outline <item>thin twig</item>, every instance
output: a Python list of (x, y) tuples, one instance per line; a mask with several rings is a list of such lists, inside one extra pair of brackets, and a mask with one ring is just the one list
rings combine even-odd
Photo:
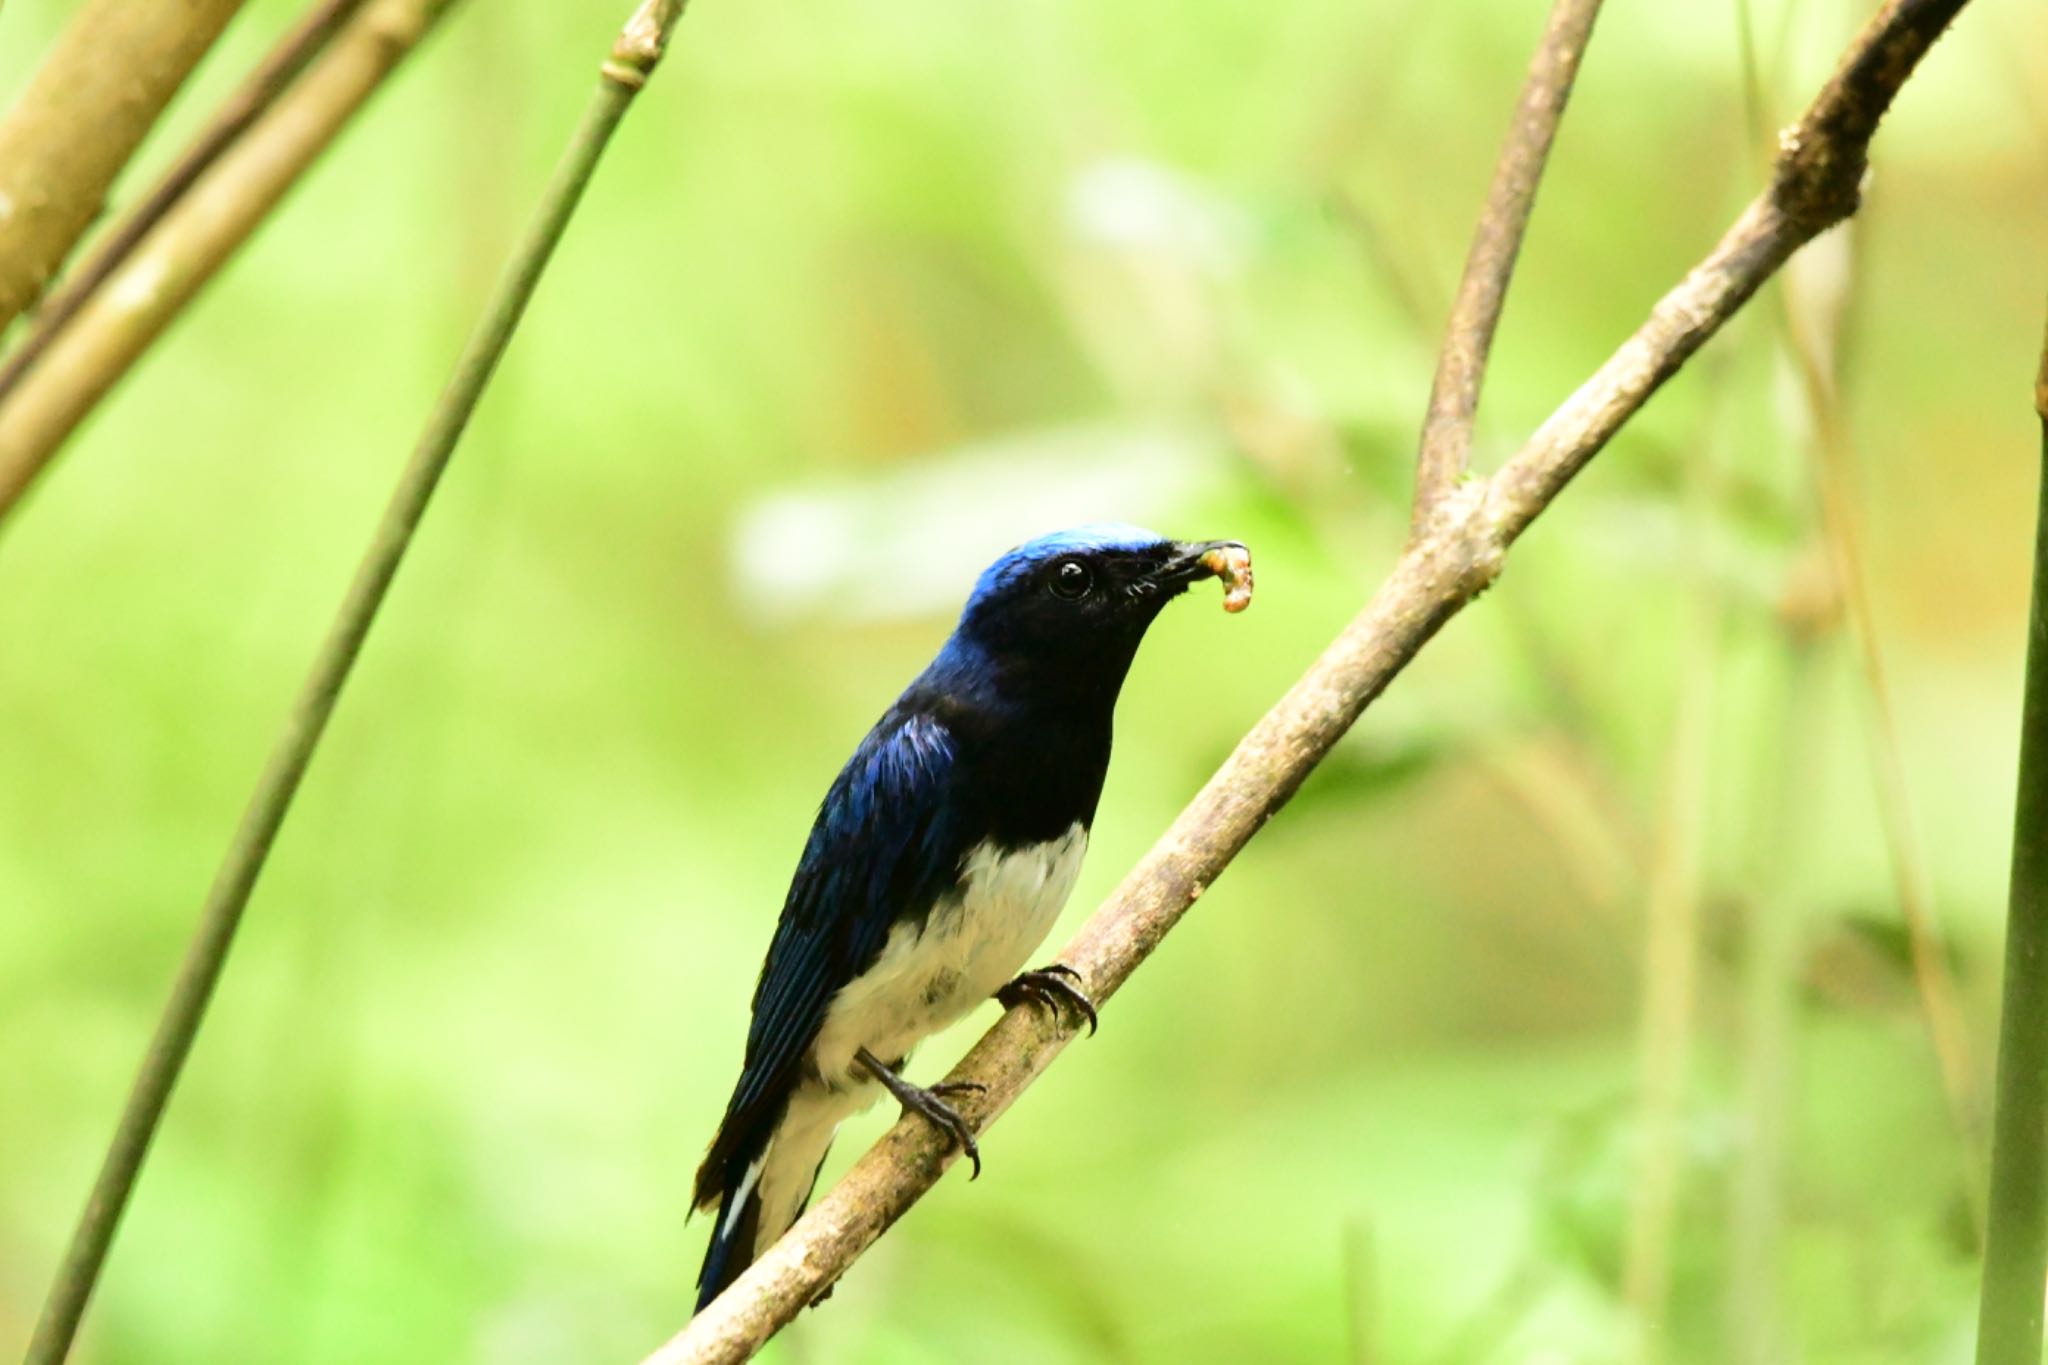
[(1684, 1166), (1684, 1118), (1699, 991), (1700, 921), (1704, 829), (1714, 757), (1714, 701), (1720, 666), (1721, 603), (1700, 543), (1717, 500), (1718, 420), (1702, 439), (1698, 456), (1687, 464), (1682, 557), (1686, 582), (1678, 696), (1654, 850), (1645, 884), (1640, 1013), (1639, 1085), (1640, 1145), (1626, 1231), (1623, 1289), (1638, 1318), (1638, 1360), (1649, 1365), (1663, 1357), (1672, 1260)]
[(455, 0), (372, 0), (350, 19), (302, 74), (195, 182), (100, 288), (90, 294), (0, 405), (0, 520), (4, 520), (77, 426), (252, 233), (344, 126), (452, 6)]
[(27, 1365), (52, 1365), (66, 1357), (140, 1167), (191, 1047), (251, 892), (379, 608), (460, 437), (509, 342), (613, 131), (657, 64), (683, 0), (642, 0), (603, 66), (599, 84), (456, 365), (449, 385), (437, 401), (281, 733), (205, 903), (198, 926), (31, 1344)]
[[(1870, 135), (1917, 63), (1968, 0), (1892, 0), (1861, 33), (1803, 121), (1789, 133), (1770, 189), (1743, 212), (1706, 259), (1659, 302), (1638, 332), (1537, 431), (1497, 476), (1455, 485), (1424, 535), (1413, 538), (1374, 597), (1292, 689), (1259, 721), (1207, 785), (1060, 955), (1097, 1002), (1112, 996), (1378, 695), (1441, 627), (1498, 576), (1508, 547), (1623, 424), (1799, 246), (1854, 210)], [(945, 1138), (919, 1119), (895, 1124), (793, 1228), (649, 1360), (649, 1365), (725, 1365), (746, 1359), (827, 1288), (933, 1184), (954, 1159)], [(979, 1131), (995, 1120), (1063, 1049), (1070, 1035), (1041, 1011), (1007, 1012), (955, 1068), (951, 1078), (987, 1087), (959, 1107)]]
[[(1854, 240), (1847, 228), (1838, 241), (1842, 259), (1837, 270), (1790, 271), (1775, 311), (1812, 425), (1807, 464), (1827, 566), (1835, 579), (1835, 599), (1845, 608), (1866, 705), (1865, 737), (1880, 821), (1897, 898), (1907, 934), (1910, 967), (1952, 1126), (1956, 1131), (1964, 1202), (1980, 1240), (1983, 1228), (1981, 1148), (1983, 1105), (1957, 986), (1943, 950), (1924, 849), (1915, 819), (1853, 518), (1847, 472), (1854, 452), (1841, 400), (1840, 362), (1844, 323), (1859, 274), (1854, 268)], [(1761, 142), (1770, 106), (1766, 79), (1762, 74), (1747, 0), (1737, 0), (1738, 37), (1742, 55), (1745, 115), (1753, 139)], [(1824, 281), (1802, 290), (1801, 275)]]
[(1485, 368), (1507, 290), (1547, 160), (1600, 5), (1600, 0), (1557, 0), (1531, 63), (1508, 137), (1501, 153), (1464, 269), (1435, 374), (1418, 452), (1414, 529), (1419, 534), (1444, 494), (1466, 472)]
[(276, 100), (364, 0), (320, 0), (281, 40), (218, 111), (185, 153), (108, 233), (96, 247), (90, 260), (37, 306), (29, 334), (0, 367), (0, 402), (8, 395), (73, 316), (215, 160)]
[(2041, 471), (2024, 686), (1996, 1086), (1988, 1228), (1976, 1365), (2040, 1365), (2043, 1343), (2043, 1282), (2048, 1273), (2048, 834), (2048, 651), (2048, 339), (2044, 340), (2034, 399), (2041, 426)]
[(1983, 1105), (1957, 985), (1946, 960), (1923, 843), (1917, 827), (1847, 485), (1852, 452), (1833, 361), (1839, 349), (1839, 319), (1800, 310), (1789, 287), (1781, 292), (1788, 347), (1813, 424), (1809, 464), (1823, 544), (1848, 621), (1866, 704), (1866, 736), (1876, 801), (1894, 886), (1906, 932), (1911, 971), (1934, 1054), (1935, 1065), (1958, 1142), (1962, 1191), (1974, 1231), (1981, 1237), (1983, 1225), (1981, 1152)]
[[(1835, 616), (1834, 584), (1828, 574), (1796, 574), (1781, 602), (1779, 621), (1784, 671), (1777, 700), (1778, 713), (1761, 758), (1750, 767), (1757, 783), (1749, 801), (1751, 863), (1744, 906), (1740, 1057), (1744, 1138), (1738, 1149), (1728, 1208), (1728, 1332), (1735, 1365), (1776, 1365), (1787, 1358), (1779, 1285), (1785, 1215), (1787, 1113), (1795, 1064), (1797, 957), (1800, 939), (1799, 906), (1790, 891), (1798, 862), (1806, 848), (1816, 765), (1813, 715), (1816, 641)], [(1826, 584), (1819, 594), (1800, 591), (1810, 577)]]
[(1329, 201), (1334, 216), (1348, 229), (1360, 248), (1362, 260), (1419, 344), (1425, 344), (1443, 304), (1441, 286), (1412, 258), (1416, 253), (1405, 253), (1395, 238), (1388, 221), (1391, 214), (1382, 212), (1378, 203), (1367, 199), (1365, 189), (1337, 189)]
[(1853, 42), (1843, 61), (1801, 121), (1782, 133), (1770, 189), (1747, 207), (1707, 257), (1655, 305), (1648, 320), (1541, 428), (1493, 480), (1489, 495), (1511, 539), (1524, 529), (1659, 385), (1680, 367), (1801, 245), (1855, 212), (1867, 163), (1869, 139), (1906, 77), (1967, 0), (1890, 0)]

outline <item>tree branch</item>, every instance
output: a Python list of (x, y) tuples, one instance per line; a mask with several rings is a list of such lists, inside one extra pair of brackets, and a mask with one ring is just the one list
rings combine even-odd
[(336, 134), (451, 6), (454, 0), (376, 0), (363, 7), (283, 96), (203, 174), (124, 263), (82, 305), (0, 406), (0, 521), (5, 518), (72, 431), (258, 226)]
[(137, 4), (130, 0), (92, 0), (74, 16), (4, 120), (0, 120), (0, 330), (32, 302), (101, 209), (109, 186), (188, 75), (238, 9), (242, 0), (190, 0), (177, 4)]
[[(1498, 577), (1506, 550), (1637, 409), (1805, 242), (1854, 209), (1870, 136), (1906, 79), (1966, 0), (1892, 0), (1861, 32), (1804, 119), (1787, 133), (1771, 187), (1742, 214), (1700, 265), (1654, 306), (1647, 321), (1533, 436), (1498, 475), (1444, 489), (1437, 513), (1403, 551), (1386, 582), (1304, 676), (1252, 730), (1207, 785), (1060, 955), (1097, 1001), (1111, 997), (1361, 714), (1444, 623)], [(954, 1158), (945, 1138), (919, 1119), (898, 1122), (786, 1235), (684, 1329), (647, 1359), (647, 1365), (724, 1365), (746, 1359), (827, 1288), (934, 1183)], [(959, 1107), (978, 1130), (993, 1122), (1062, 1051), (1070, 1035), (1043, 1011), (1020, 1009), (1007, 1012), (951, 1073), (987, 1087)]]
[(1557, 0), (1532, 60), (1508, 137), (1501, 153), (1464, 269), (1435, 373), (1418, 453), (1413, 531), (1419, 534), (1443, 495), (1466, 472), (1484, 373), (1507, 290), (1546, 163), (1600, 5), (1600, 0)]
[(535, 215), (502, 271), (410, 458), (280, 734), (206, 899), (198, 925), (44, 1309), (25, 1365), (55, 1365), (66, 1358), (147, 1151), (194, 1040), (254, 886), (380, 607), (460, 437), (510, 340), (614, 130), (654, 69), (682, 9), (682, 0), (641, 0), (602, 67), (597, 89), (539, 201)]
[(210, 166), (279, 97), (363, 0), (319, 0), (286, 34), (215, 115), (182, 156), (100, 241), (89, 261), (37, 307), (30, 332), (0, 368), (0, 402), (17, 387), (26, 372), (87, 300)]

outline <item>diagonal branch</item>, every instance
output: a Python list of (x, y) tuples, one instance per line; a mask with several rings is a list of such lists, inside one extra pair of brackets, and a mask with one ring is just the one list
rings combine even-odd
[[(1494, 479), (1456, 484), (1370, 601), (1303, 677), (1250, 732), (1207, 785), (1060, 955), (1098, 1002), (1112, 996), (1372, 702), (1442, 625), (1498, 577), (1506, 550), (1637, 409), (1803, 244), (1855, 209), (1869, 138), (1905, 81), (1966, 0), (1891, 0), (1861, 32), (1804, 119), (1786, 134), (1771, 187), (1743, 212), (1708, 256), (1655, 306), (1646, 322), (1533, 436)], [(647, 1359), (647, 1365), (725, 1365), (746, 1359), (827, 1288), (936, 1181), (953, 1159), (944, 1137), (919, 1120), (897, 1123), (784, 1237), (684, 1329)], [(995, 1120), (1062, 1051), (1069, 1035), (1038, 1010), (1012, 1010), (978, 1042), (951, 1075), (987, 1087), (961, 1110), (979, 1130)]]
[(1483, 378), (1499, 317), (1547, 159), (1600, 5), (1600, 0), (1557, 0), (1529, 70), (1470, 249), (1438, 361), (1418, 451), (1414, 530), (1419, 534), (1443, 496), (1466, 471)]
[(451, 7), (455, 0), (374, 0), (361, 8), (326, 45), (317, 60), (195, 182), (120, 266), (83, 302), (0, 403), (0, 522), (14, 508), (72, 432), (262, 222), (335, 136)]
[(230, 97), (184, 154), (105, 236), (85, 265), (38, 305), (28, 334), (0, 368), (0, 402), (19, 384), (23, 376), (88, 299), (106, 281), (150, 231), (233, 142), (268, 109), (346, 21), (363, 0), (317, 0), (313, 8), (295, 24)]
[(0, 330), (31, 304), (102, 208), (107, 190), (180, 86), (240, 7), (241, 0), (189, 0), (176, 4), (137, 4), (130, 0), (93, 0), (78, 10), (0, 125)]
[(59, 1365), (68, 1355), (118, 1224), (194, 1041), (252, 892), (335, 706), (434, 492), (614, 131), (659, 61), (684, 0), (641, 0), (612, 49), (590, 101), (456, 364), (448, 386), (437, 400), (277, 740), (222, 862), (95, 1182), (43, 1307), (25, 1365)]

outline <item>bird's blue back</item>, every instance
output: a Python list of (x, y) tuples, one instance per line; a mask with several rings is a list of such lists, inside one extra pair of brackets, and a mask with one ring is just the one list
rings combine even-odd
[[(742, 1076), (732, 1098), (722, 1134), (744, 1132), (758, 1109), (777, 1104), (818, 1030), (834, 992), (871, 965), (895, 923), (923, 917), (956, 884), (965, 853), (987, 840), (1000, 847), (1019, 847), (1053, 837), (1074, 824), (1091, 824), (1108, 765), (1110, 714), (1002, 696), (988, 661), (956, 636), (865, 737), (827, 792), (799, 860), (755, 995)], [(715, 1146), (706, 1171), (721, 1154)]]

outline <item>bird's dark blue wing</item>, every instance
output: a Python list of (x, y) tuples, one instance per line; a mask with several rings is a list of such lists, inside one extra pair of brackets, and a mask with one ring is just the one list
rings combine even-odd
[(721, 1128), (697, 1177), (697, 1203), (715, 1202), (734, 1168), (751, 1159), (775, 1121), (834, 995), (871, 965), (897, 920), (923, 914), (957, 879), (962, 854), (971, 838), (955, 788), (958, 766), (954, 738), (935, 715), (895, 708), (869, 733), (827, 793), (793, 880), (755, 994), (744, 1066)]

